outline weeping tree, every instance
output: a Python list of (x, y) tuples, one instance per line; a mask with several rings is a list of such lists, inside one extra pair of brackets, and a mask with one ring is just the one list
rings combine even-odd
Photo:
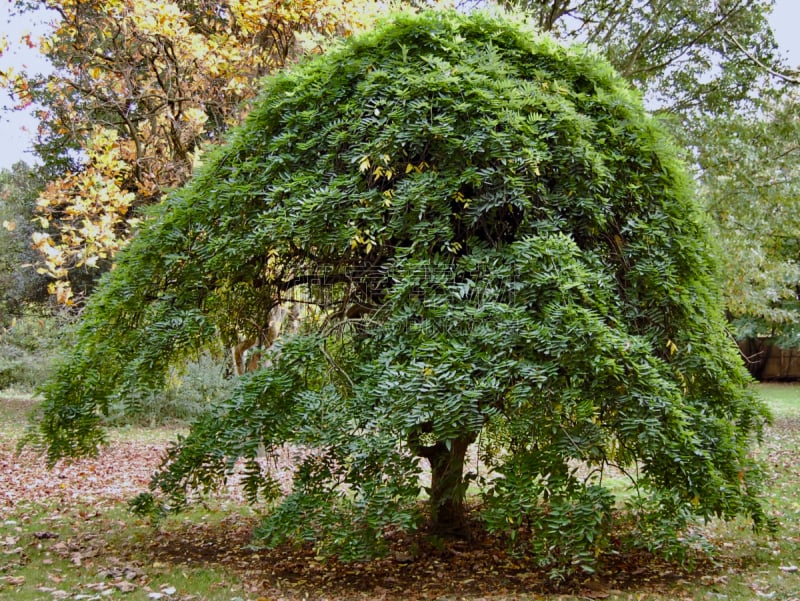
[[(289, 300), (302, 307), (302, 327), (265, 352), (259, 369), (240, 378), (229, 398), (215, 406), (172, 446), (150, 489), (133, 503), (141, 511), (181, 510), (202, 492), (220, 485), (243, 460), (245, 487), (251, 501), (265, 501), (265, 519), (257, 534), (268, 544), (313, 540), (321, 553), (354, 559), (381, 551), (387, 531), (430, 527), (437, 533), (463, 534), (473, 522), (466, 502), (468, 485), (475, 491), (475, 511), (487, 527), (532, 550), (558, 574), (595, 565), (621, 512), (608, 480), (625, 478), (639, 544), (666, 547), (692, 519), (744, 515), (763, 523), (757, 466), (748, 459), (748, 447), (767, 417), (724, 330), (710, 242), (679, 153), (633, 91), (607, 63), (582, 48), (565, 48), (506, 17), (428, 12), (400, 15), (300, 66), (268, 78), (251, 114), (189, 182), (156, 207), (89, 302), (77, 332), (77, 341), (44, 391), (44, 411), (39, 427), (51, 460), (96, 452), (104, 439), (100, 418), (115, 399), (164, 384), (165, 374), (220, 338), (229, 344), (265, 330), (276, 307)], [(290, 491), (283, 491), (268, 459), (289, 448), (297, 454)]]

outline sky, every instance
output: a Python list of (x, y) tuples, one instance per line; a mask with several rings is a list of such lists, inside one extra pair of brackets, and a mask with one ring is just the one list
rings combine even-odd
[[(0, 33), (8, 39), (9, 47), (0, 59), (0, 69), (12, 67), (18, 72), (22, 67), (34, 72), (42, 72), (47, 70), (47, 63), (36, 49), (31, 49), (26, 46), (18, 47), (17, 41), (24, 35), (31, 33), (35, 39), (47, 30), (47, 26), (42, 22), (42, 18), (32, 18), (26, 14), (25, 18), (12, 14), (13, 6), (11, 0), (0, 0)], [(0, 168), (10, 168), (16, 161), (23, 160), (29, 163), (35, 162), (30, 150), (32, 135), (36, 128), (36, 121), (29, 113), (11, 112), (4, 110), (14, 102), (0, 89)]]
[[(0, 90), (0, 168), (10, 168), (16, 161), (23, 160), (31, 164), (35, 159), (30, 150), (36, 123), (30, 113), (10, 112), (1, 109), (11, 105), (12, 101)], [(775, 7), (771, 20), (782, 54), (787, 58), (790, 65), (800, 68), (800, 0), (776, 0)], [(29, 14), (22, 17), (12, 14), (14, 4), (9, 0), (0, 0), (0, 31), (12, 44), (27, 33), (32, 33), (34, 38), (47, 30), (46, 15), (32, 19)], [(34, 72), (45, 71), (47, 64), (36, 51), (23, 46), (9, 49), (0, 59), (0, 68), (15, 67), (19, 69), (22, 65)]]

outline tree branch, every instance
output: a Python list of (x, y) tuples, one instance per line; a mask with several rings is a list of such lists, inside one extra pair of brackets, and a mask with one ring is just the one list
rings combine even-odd
[(800, 84), (800, 78), (777, 71), (764, 63), (756, 56), (743, 47), (741, 43), (732, 35), (727, 32), (723, 32), (724, 38), (733, 44), (747, 59), (769, 74), (787, 83), (793, 84), (795, 85)]

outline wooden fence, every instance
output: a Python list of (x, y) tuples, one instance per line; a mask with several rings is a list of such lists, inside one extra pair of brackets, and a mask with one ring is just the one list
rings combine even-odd
[(800, 349), (787, 349), (776, 346), (771, 338), (758, 338), (754, 339), (748, 339), (738, 342), (748, 369), (755, 379), (761, 381), (783, 381), (800, 380)]

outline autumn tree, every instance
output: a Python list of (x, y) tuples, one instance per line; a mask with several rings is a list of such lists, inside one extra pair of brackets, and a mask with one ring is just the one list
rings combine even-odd
[(73, 286), (69, 276), (74, 269), (108, 263), (130, 235), (131, 220), (138, 208), (159, 200), (165, 189), (181, 185), (188, 178), (203, 146), (219, 142), (224, 131), (241, 119), (258, 88), (259, 78), (299, 56), (302, 44), (312, 47), (333, 34), (346, 34), (369, 18), (368, 2), (355, 0), (292, 0), (168, 1), (46, 0), (42, 2), (18, 2), (19, 8), (45, 6), (54, 17), (54, 29), (39, 42), (54, 68), (51, 74), (4, 73), (4, 82), (13, 91), (22, 107), (35, 102), (40, 123), (37, 150), (52, 174), (52, 181), (40, 198), (41, 230), (36, 242), (60, 302), (72, 303)]
[[(556, 578), (574, 570), (595, 568), (620, 515), (605, 475), (612, 467), (628, 479), (631, 490), (624, 504), (637, 518), (631, 543), (673, 549), (691, 519), (745, 514), (762, 524), (757, 469), (747, 451), (765, 416), (724, 329), (709, 238), (679, 154), (629, 86), (607, 63), (583, 49), (567, 49), (508, 20), (437, 12), (398, 16), (301, 66), (269, 78), (252, 112), (190, 181), (156, 208), (87, 305), (74, 346), (47, 387), (41, 430), (51, 459), (96, 452), (104, 437), (98, 423), (112, 400), (139, 388), (162, 386), (167, 370), (223, 335), (265, 320), (276, 303), (291, 298), (307, 307), (303, 330), (274, 347), (258, 371), (241, 379), (229, 399), (211, 408), (171, 450), (137, 509), (156, 512), (185, 508), (197, 492), (219, 485), (242, 458), (249, 499), (274, 501), (258, 534), (267, 544), (314, 540), (320, 552), (353, 559), (379, 552), (386, 529), (415, 530), (427, 522), (439, 533), (462, 533), (467, 527), (466, 489), (475, 484), (486, 526), (535, 551)], [(291, 492), (284, 497), (266, 459), (287, 446), (298, 451)], [(483, 468), (468, 468), (468, 449), (477, 446)]]

